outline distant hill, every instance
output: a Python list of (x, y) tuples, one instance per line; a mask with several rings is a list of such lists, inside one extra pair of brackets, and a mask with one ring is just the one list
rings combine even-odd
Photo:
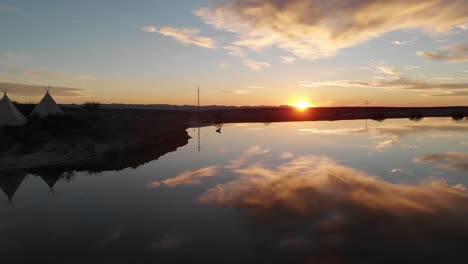
[[(179, 105), (157, 104), (142, 105), (138, 104), (101, 104), (100, 107), (102, 109), (129, 109), (152, 110), (183, 110), (188, 111), (197, 110), (197, 106), (189, 105)], [(209, 106), (200, 106), (200, 110), (219, 110), (240, 109), (265, 108), (287, 107), (291, 106), (223, 106), (211, 105)], [(75, 104), (61, 104), (61, 106), (71, 108), (78, 108), (82, 105)]]

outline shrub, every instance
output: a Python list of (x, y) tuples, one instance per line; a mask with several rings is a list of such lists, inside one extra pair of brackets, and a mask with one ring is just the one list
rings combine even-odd
[(409, 120), (417, 122), (422, 120), (424, 117), (424, 115), (420, 112), (413, 112), (415, 113), (411, 113), (409, 119)]
[(465, 113), (464, 113), (460, 111), (457, 111), (453, 112), (451, 116), (453, 120), (460, 121), (458, 120), (463, 120), (465, 117), (466, 116)]
[(385, 113), (380, 113), (380, 112), (378, 113), (373, 113), (372, 115), (372, 119), (378, 122), (383, 122), (387, 117)]
[(94, 111), (100, 108), (101, 106), (102, 105), (98, 102), (94, 101), (89, 101), (91, 102), (86, 102), (80, 106), (82, 107), (80, 108), (90, 111)]

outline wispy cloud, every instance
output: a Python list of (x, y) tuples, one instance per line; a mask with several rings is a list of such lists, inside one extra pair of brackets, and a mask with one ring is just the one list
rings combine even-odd
[[(9, 94), (25, 96), (35, 96), (44, 95), (44, 91), (42, 85), (32, 85), (26, 84), (10, 83), (0, 82), (0, 87), (8, 90)], [(70, 96), (74, 97), (79, 96), (86, 96), (87, 90), (78, 88), (54, 87), (53, 86), (51, 91), (54, 96)]]
[(294, 157), (294, 154), (293, 154), (289, 152), (282, 152), (280, 156), (280, 159), (290, 159)]
[(431, 78), (435, 81), (413, 79), (403, 76), (402, 77), (402, 72), (419, 68), (419, 66), (406, 66), (401, 68), (384, 66), (379, 66), (374, 68), (366, 67), (367, 70), (374, 70), (375, 73), (386, 75), (388, 77), (376, 77), (364, 79), (352, 80), (315, 81), (302, 81), (297, 84), (301, 87), (325, 87), (330, 86), (348, 88), (377, 88), (391, 90), (398, 90), (434, 92), (440, 92), (437, 94), (430, 94), (434, 96), (464, 96), (468, 91), (468, 82), (445, 82), (447, 83), (434, 82), (437, 80), (444, 80), (448, 81), (459, 80), (466, 80), (463, 78), (450, 79), (438, 78)]
[(468, 5), (461, 1), (442, 0), (436, 1), (425, 1), (421, 0), (409, 1), (364, 0), (356, 1), (338, 0), (331, 3), (327, 0), (312, 1), (308, 0), (237, 0), (218, 3), (210, 7), (197, 9), (193, 12), (207, 23), (217, 29), (228, 31), (238, 35), (232, 45), (243, 46), (255, 51), (259, 51), (274, 47), (287, 51), (299, 58), (314, 59), (329, 57), (336, 55), (339, 50), (354, 46), (392, 31), (403, 29), (422, 29), (427, 31), (448, 32), (456, 26), (461, 25), (467, 22)]
[(295, 59), (296, 58), (287, 56), (284, 56), (280, 57), (280, 58), (283, 63), (289, 64), (295, 61)]
[(304, 88), (316, 87), (321, 86), (316, 83), (318, 82), (310, 81), (299, 81), (298, 84), (299, 87), (306, 87)]
[(262, 86), (248, 86), (244, 89), (225, 90), (219, 91), (222, 93), (228, 94), (243, 95), (253, 94), (254, 93), (260, 92), (265, 88)]
[(74, 81), (90, 81), (97, 80), (97, 77), (93, 75), (74, 74), (70, 74), (58, 72), (54, 72), (38, 70), (25, 70), (27, 71), (23, 71), (24, 75), (35, 77), (40, 77), (54, 79), (58, 79)]
[(392, 41), (392, 44), (399, 45), (405, 45), (409, 43), (410, 42), (402, 41), (404, 42), (400, 41)]
[(432, 77), (433, 80), (448, 80), (446, 81), (455, 80), (468, 80), (468, 77)]
[(406, 70), (412, 70), (419, 69), (422, 67), (413, 65), (407, 65), (409, 66), (404, 66), (403, 69)]
[(300, 84), (303, 87), (318, 87), (329, 86), (342, 87), (365, 88), (379, 88), (393, 90), (412, 90), (423, 91), (432, 90), (445, 91), (447, 92), (455, 90), (461, 90), (468, 89), (468, 83), (432, 83), (424, 81), (417, 80), (413, 80), (408, 78), (402, 77), (387, 79), (359, 80), (344, 80), (328, 81), (308, 82), (304, 82)]
[(413, 175), (415, 174), (411, 171), (400, 168), (396, 168), (389, 171), (389, 172), (393, 174), (400, 174)]
[(380, 66), (376, 67), (376, 73), (382, 73), (387, 75), (398, 76), (400, 75), (400, 70), (398, 68), (394, 67), (390, 67)]
[(446, 61), (453, 62), (468, 62), (468, 43), (464, 43), (466, 44), (455, 45), (446, 47), (436, 51), (421, 51), (416, 54), (420, 56), (429, 59)]
[(456, 28), (463, 30), (468, 30), (468, 23), (464, 23), (466, 24), (461, 24), (456, 26)]
[(210, 38), (198, 36), (201, 30), (190, 28), (183, 28), (165, 27), (147, 26), (143, 28), (143, 31), (150, 33), (157, 33), (166, 36), (171, 37), (183, 43), (196, 45), (201, 47), (213, 49), (216, 48), (216, 41)]
[(271, 66), (269, 63), (255, 60), (250, 58), (247, 53), (247, 52), (242, 49), (241, 47), (232, 45), (231, 46), (227, 46), (223, 49), (227, 50), (230, 55), (233, 56), (241, 58), (245, 66), (246, 66), (250, 69), (255, 71), (259, 71), (269, 67)]
[(254, 93), (250, 90), (236, 89), (234, 90), (225, 90), (219, 91), (222, 93), (227, 94), (242, 95), (246, 95)]
[(405, 41), (392, 41), (392, 44), (400, 46), (402, 45), (406, 45), (413, 42), (417, 41), (417, 38), (413, 38), (413, 39)]

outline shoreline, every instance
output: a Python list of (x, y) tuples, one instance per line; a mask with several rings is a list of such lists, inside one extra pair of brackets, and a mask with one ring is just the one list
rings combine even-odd
[[(326, 108), (311, 108), (301, 111), (291, 108), (274, 108), (184, 111), (130, 110), (114, 110), (104, 109), (93, 112), (68, 110), (66, 115), (33, 120), (23, 127), (0, 128), (0, 136), (8, 138), (0, 147), (0, 172), (8, 170), (25, 170), (51, 166), (77, 168), (90, 171), (103, 169), (116, 170), (137, 166), (156, 159), (187, 144), (190, 137), (186, 130), (190, 128), (203, 127), (228, 123), (253, 123), (316, 121), (329, 121), (371, 119), (381, 121), (386, 119), (405, 118), (417, 121), (427, 117), (451, 117), (459, 121), (468, 115), (468, 107), (426, 107), (422, 108), (354, 107)], [(39, 140), (30, 140), (36, 134), (40, 135)]]

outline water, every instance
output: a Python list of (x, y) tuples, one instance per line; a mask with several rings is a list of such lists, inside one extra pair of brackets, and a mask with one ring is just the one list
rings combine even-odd
[[(23, 172), (2, 176), (1, 185), (6, 195), (0, 193), (0, 254), (5, 263), (311, 263), (373, 263), (385, 261), (448, 261), (467, 256), (464, 246), (468, 240), (468, 195), (465, 188), (468, 184), (468, 122), (441, 118), (428, 118), (417, 123), (410, 120), (313, 122), (223, 125), (220, 135), (214, 126), (188, 130), (192, 137), (189, 144), (156, 160), (135, 168), (95, 173), (77, 172), (55, 175), (44, 173), (39, 176)], [(13, 197), (10, 203), (7, 193)]]

